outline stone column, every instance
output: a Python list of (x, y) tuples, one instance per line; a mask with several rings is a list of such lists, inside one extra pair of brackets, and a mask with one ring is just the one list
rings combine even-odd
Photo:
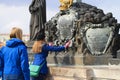
[(83, 0), (73, 0), (73, 3), (80, 2)]

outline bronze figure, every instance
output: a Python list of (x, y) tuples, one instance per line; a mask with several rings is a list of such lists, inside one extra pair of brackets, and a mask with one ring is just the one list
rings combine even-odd
[(32, 0), (32, 2), (29, 7), (29, 10), (31, 14), (30, 27), (30, 40), (32, 41), (37, 40), (37, 34), (39, 34), (40, 30), (44, 30), (44, 25), (46, 21), (46, 0)]

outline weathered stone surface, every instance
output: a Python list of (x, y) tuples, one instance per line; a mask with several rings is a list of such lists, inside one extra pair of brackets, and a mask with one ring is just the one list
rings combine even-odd
[(109, 58), (109, 63), (107, 64), (112, 65), (120, 65), (120, 59), (116, 58), (111, 58), (110, 60)]
[(103, 66), (97, 65), (99, 66), (60, 66), (62, 67), (58, 66), (50, 66), (49, 64), (50, 74), (48, 78), (50, 78), (47, 80), (120, 80), (120, 75), (119, 77), (120, 71), (120, 67), (115, 65)]
[(87, 65), (108, 65), (110, 57), (111, 58), (113, 57), (109, 55), (107, 55), (95, 56), (89, 55), (85, 55), (84, 59), (84, 63)]
[(108, 55), (94, 56), (90, 54), (84, 55), (81, 54), (80, 56), (80, 54), (76, 55), (78, 54), (75, 55), (71, 55), (67, 54), (67, 56), (62, 55), (64, 56), (59, 55), (55, 56), (56, 55), (52, 55), (50, 54), (47, 59), (48, 63), (51, 64), (67, 65), (108, 65), (109, 62), (112, 57), (113, 56)]
[(63, 77), (55, 76), (48, 79), (49, 80), (86, 80), (88, 79), (84, 79), (80, 78), (82, 79), (76, 78), (70, 77), (72, 78), (68, 77)]
[(51, 75), (59, 76), (68, 77), (74, 77), (78, 78), (76, 77), (83, 78), (87, 78), (86, 75), (87, 77), (86, 73), (87, 71), (85, 70), (88, 70), (84, 68), (80, 68), (80, 69), (75, 67), (71, 67), (65, 66), (67, 67), (50, 67), (50, 71)]
[(65, 44), (68, 40), (72, 40), (72, 46), (71, 50), (74, 50), (74, 54), (76, 54), (78, 52), (84, 54), (88, 53), (94, 55), (98, 54), (96, 55), (100, 56), (101, 55), (107, 54), (111, 55), (112, 52), (113, 57), (116, 57), (116, 52), (120, 47), (116, 47), (119, 45), (116, 43), (120, 43), (120, 39), (119, 41), (120, 36), (118, 36), (118, 33), (120, 25), (115, 18), (111, 12), (106, 14), (105, 14), (103, 10), (98, 8), (95, 6), (90, 5), (85, 3), (79, 2), (75, 3), (73, 3), (67, 10), (61, 11), (59, 12), (49, 20), (46, 24), (46, 36), (48, 41), (52, 41), (55, 45), (61, 45)]

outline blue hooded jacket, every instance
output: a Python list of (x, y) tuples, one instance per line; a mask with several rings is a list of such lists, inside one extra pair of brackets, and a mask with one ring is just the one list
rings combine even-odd
[(4, 65), (3, 73), (5, 77), (6, 75), (11, 77), (11, 79), (13, 75), (13, 77), (15, 76), (19, 76), (17, 77), (23, 76), (24, 78), (24, 80), (30, 80), (30, 73), (29, 68), (28, 57), (27, 48), (23, 42), (22, 40), (15, 38), (13, 38), (11, 39), (6, 42), (6, 46), (2, 47), (0, 51), (1, 51), (3, 55)]
[[(44, 65), (42, 67), (40, 71), (40, 73), (42, 73), (42, 74), (47, 74), (48, 73), (47, 61), (46, 61), (46, 58), (47, 58), (49, 51), (60, 52), (60, 51), (64, 51), (65, 50), (65, 47), (64, 46), (49, 46), (50, 45), (44, 44), (42, 48), (42, 52), (39, 53), (37, 53), (34, 55), (34, 60), (33, 60), (33, 63), (34, 65), (40, 65), (44, 63)], [(45, 62), (45, 63), (44, 63)]]
[(3, 64), (2, 53), (0, 51), (0, 77), (2, 77), (3, 68)]

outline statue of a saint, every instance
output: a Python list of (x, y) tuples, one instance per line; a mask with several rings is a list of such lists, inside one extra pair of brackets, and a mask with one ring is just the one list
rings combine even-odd
[(29, 10), (31, 14), (30, 27), (30, 41), (38, 40), (37, 39), (37, 34), (41, 31), (39, 30), (44, 30), (44, 25), (46, 21), (46, 0), (32, 0), (32, 2), (29, 7)]

